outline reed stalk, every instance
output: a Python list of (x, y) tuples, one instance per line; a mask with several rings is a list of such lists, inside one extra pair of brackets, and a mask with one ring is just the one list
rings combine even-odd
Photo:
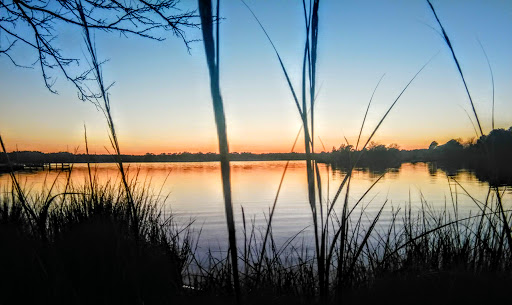
[(470, 93), (463, 73), (460, 65), (456, 55), (454, 51), (452, 43), (447, 34), (444, 27), (441, 22), (430, 0), (426, 0), (442, 32), (442, 36), (451, 53), (453, 59), (463, 83), (466, 92), (470, 102), (471, 107), (477, 123), (478, 129), (479, 127), (480, 136), (484, 135), (482, 127)]
[[(463, 73), (452, 44), (430, 0), (426, 0), (442, 32), (444, 41), (445, 41), (451, 53), (453, 59), (455, 63), (460, 76), (463, 82), (465, 90), (469, 99), (471, 107), (477, 123), (478, 129), (479, 127), (480, 136), (484, 136), (483, 130), (481, 125), (470, 93)], [(504, 209), (502, 205), (501, 198), (499, 191), (497, 187), (495, 187), (495, 193), (497, 197), (499, 210), (502, 217), (503, 227), (503, 231), (507, 238), (507, 241), (509, 245), (509, 248), (512, 252), (512, 232), (510, 226), (509, 221), (505, 214)], [(479, 41), (481, 47), (484, 54), (490, 71), (492, 87), (492, 120), (491, 125), (494, 130), (494, 77), (490, 63), (486, 52), (483, 46)], [(489, 160), (494, 157), (490, 153), (487, 147), (484, 147), (486, 156)]]
[(233, 281), (237, 302), (240, 302), (240, 285), (238, 269), (238, 260), (237, 247), (234, 216), (232, 204), (230, 172), (229, 150), (226, 123), (223, 102), (220, 89), (219, 68), (219, 43), (220, 39), (219, 32), (219, 19), (220, 1), (218, 0), (216, 6), (217, 14), (216, 27), (215, 29), (216, 35), (215, 39), (213, 33), (213, 27), (212, 4), (211, 0), (198, 0), (199, 10), (201, 19), (203, 40), (210, 79), (210, 84), (215, 120), (217, 131), (220, 159), (225, 209), (231, 260)]
[(101, 109), (107, 121), (110, 134), (109, 137), (111, 144), (115, 154), (114, 157), (119, 170), (129, 208), (129, 216), (134, 227), (134, 233), (138, 232), (139, 221), (136, 209), (128, 181), (127, 174), (124, 167), (122, 159), (121, 151), (115, 126), (112, 113), (108, 91), (108, 87), (105, 85), (101, 68), (101, 64), (98, 58), (96, 49), (92, 41), (88, 23), (83, 7), (80, 0), (76, 1), (76, 6), (80, 16), (84, 33), (84, 38), (90, 58), (90, 65), (91, 65), (95, 80), (100, 91), (100, 95), (94, 97), (101, 99), (103, 103), (99, 108)]

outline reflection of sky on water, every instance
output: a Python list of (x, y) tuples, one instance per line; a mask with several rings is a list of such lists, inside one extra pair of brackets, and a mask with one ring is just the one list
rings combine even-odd
[[(219, 165), (215, 163), (134, 163), (128, 165), (129, 178), (135, 179), (138, 186), (150, 185), (153, 195), (160, 195), (162, 199), (168, 196), (164, 206), (166, 211), (172, 211), (178, 220), (185, 222), (191, 219), (195, 220), (194, 227), (198, 229), (202, 228), (201, 241), (213, 247), (225, 245), (226, 239), (226, 227)], [(380, 223), (383, 227), (391, 218), (391, 208), (404, 208), (410, 202), (413, 209), (421, 206), (421, 196), (435, 209), (442, 209), (446, 206), (452, 207), (452, 197), (456, 198), (461, 215), (477, 211), (475, 204), (465, 191), (480, 201), (485, 201), (488, 188), (486, 183), (478, 181), (472, 173), (463, 170), (458, 172), (449, 179), (444, 171), (426, 163), (407, 163), (396, 169), (389, 170), (383, 178), (368, 194), (354, 211), (357, 216), (365, 205), (367, 215), (363, 217), (363, 222), (370, 222), (372, 217), (387, 200), (385, 211), (381, 217)], [(232, 185), (235, 216), (238, 223), (238, 238), (242, 238), (241, 207), (243, 207), (248, 225), (254, 217), (255, 225), (261, 227), (274, 200), (286, 161), (273, 161), (271, 162), (232, 162)], [(305, 164), (301, 161), (292, 161), (289, 165), (275, 212), (273, 230), (277, 243), (282, 242), (312, 224), (311, 212), (307, 198)], [(67, 172), (41, 171), (29, 173), (19, 171), (17, 175), (26, 189), (36, 192), (50, 187), (56, 178), (55, 194), (65, 186)], [(381, 174), (365, 169), (359, 169), (354, 172), (350, 188), (349, 203), (353, 206)], [(332, 200), (345, 174), (340, 171), (329, 169), (324, 164), (320, 164), (323, 196), (321, 201)], [(116, 164), (98, 164), (93, 166), (100, 182), (119, 179)], [(88, 173), (86, 164), (75, 164), (72, 174), (72, 182), (77, 186), (87, 181)], [(4, 188), (10, 185), (9, 175), (0, 175), (0, 183)], [(339, 212), (345, 196), (345, 190), (343, 190), (334, 211)], [(306, 229), (306, 238), (311, 230)], [(505, 197), (505, 204), (510, 200)]]

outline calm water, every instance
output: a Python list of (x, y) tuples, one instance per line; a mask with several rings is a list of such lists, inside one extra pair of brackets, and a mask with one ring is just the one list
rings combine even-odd
[[(182, 223), (194, 220), (193, 228), (197, 231), (201, 229), (200, 242), (201, 247), (225, 248), (227, 237), (219, 164), (215, 163), (201, 162), (192, 163), (138, 163), (129, 165), (129, 174), (133, 179), (137, 174), (137, 185), (150, 185), (154, 196), (159, 196), (166, 212), (172, 211), (178, 221)], [(457, 199), (460, 214), (476, 213), (478, 209), (473, 201), (453, 180), (449, 180), (444, 172), (426, 163), (407, 164), (400, 168), (389, 171), (369, 193), (362, 202), (361, 207), (366, 206), (366, 216), (362, 218), (368, 222), (380, 207), (387, 201), (385, 209), (379, 223), (384, 226), (389, 222), (391, 208), (403, 207), (410, 202), (413, 208), (421, 207), (421, 197), (435, 209), (443, 209), (446, 205), (451, 208), (452, 196)], [(247, 220), (254, 219), (257, 228), (263, 224), (274, 199), (286, 162), (282, 161), (268, 162), (232, 162), (232, 183), (233, 197), (238, 239), (242, 236), (241, 223), (243, 206)], [(307, 198), (305, 161), (292, 161), (286, 174), (274, 217), (273, 231), (278, 244), (305, 228), (304, 238), (310, 237), (312, 219), (311, 212)], [(16, 173), (26, 188), (36, 192), (49, 187), (53, 181), (57, 179), (56, 189), (62, 188), (65, 184), (67, 172), (50, 171)], [(354, 204), (368, 188), (380, 175), (367, 170), (356, 170), (350, 188), (349, 203)], [(454, 178), (476, 199), (485, 201), (488, 189), (488, 183), (478, 181), (471, 172), (460, 170)], [(332, 199), (344, 176), (343, 172), (330, 170), (324, 165), (320, 165), (322, 177), (323, 203)], [(95, 169), (100, 180), (104, 181), (120, 179), (115, 164), (97, 164)], [(71, 177), (74, 184), (85, 183), (87, 175), (87, 164), (75, 164)], [(0, 174), (0, 185), (6, 186), (10, 184), (10, 177), (5, 174)], [(505, 202), (510, 203), (510, 188), (504, 198)], [(338, 202), (335, 209), (338, 213), (341, 208)]]

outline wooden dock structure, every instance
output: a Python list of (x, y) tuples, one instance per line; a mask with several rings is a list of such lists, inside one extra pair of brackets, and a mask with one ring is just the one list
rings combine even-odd
[[(59, 163), (47, 163), (48, 170), (60, 170), (58, 169), (65, 171), (63, 170), (68, 170), (68, 172), (71, 168), (71, 164), (69, 163), (65, 163), (61, 162)], [(60, 163), (60, 167), (59, 169), (59, 165)], [(52, 166), (53, 164), (54, 166), (54, 167)]]
[(71, 163), (61, 162), (46, 162), (42, 163), (28, 163), (24, 164), (24, 169), (32, 170), (36, 170), (43, 169), (41, 170), (48, 169), (49, 171), (53, 170), (57, 170), (68, 171), (71, 169)]

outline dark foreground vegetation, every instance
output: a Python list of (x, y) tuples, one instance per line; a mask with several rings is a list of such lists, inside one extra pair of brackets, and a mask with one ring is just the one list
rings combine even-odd
[[(229, 246), (220, 256), (209, 250), (205, 258), (196, 248), (200, 235), (191, 231), (188, 224), (177, 224), (159, 209), (163, 203), (144, 186), (137, 188), (124, 169), (124, 162), (111, 113), (110, 98), (90, 30), (99, 29), (148, 37), (147, 31), (163, 26), (153, 21), (151, 14), (156, 11), (164, 27), (185, 40), (180, 24), (196, 13), (168, 17), (161, 12), (172, 5), (172, 1), (154, 5), (143, 1), (140, 7), (125, 6), (117, 1), (91, 2), (62, 2), (62, 11), (51, 14), (51, 6), (30, 6), (20, 0), (6, 6), (7, 22), (27, 21), (35, 31), (41, 69), (46, 86), (52, 91), (52, 82), (46, 72), (57, 65), (77, 88), (81, 99), (93, 101), (105, 114), (114, 155), (110, 157), (119, 167), (120, 181), (102, 185), (89, 171), (89, 179), (76, 186), (69, 179), (63, 190), (55, 191), (53, 185), (38, 195), (25, 191), (10, 170), (12, 185), (0, 194), (0, 304), (263, 304), (340, 304), (477, 304), (501, 302), (510, 299), (509, 289), (512, 275), (512, 212), (505, 200), (507, 189), (491, 182), (486, 200), (480, 201), (472, 197), (477, 213), (470, 215), (459, 215), (457, 193), (452, 193), (444, 209), (437, 210), (422, 199), (420, 208), (416, 210), (410, 204), (394, 209), (382, 202), (377, 215), (366, 215), (363, 200), (372, 187), (355, 202), (349, 195), (352, 168), (375, 159), (384, 164), (387, 154), (401, 154), (397, 147), (386, 148), (370, 142), (402, 94), (429, 62), (412, 77), (390, 106), (360, 150), (352, 151), (348, 146), (332, 153), (348, 154), (349, 168), (332, 201), (322, 202), (322, 184), (314, 149), (317, 44), (319, 23), (319, 0), (312, 0), (304, 9), (306, 38), (302, 68), (302, 87), (295, 91), (280, 55), (259, 20), (255, 17), (273, 47), (302, 121), (309, 204), (311, 209), (313, 243), (301, 242), (299, 232), (283, 245), (276, 245), (272, 231), (272, 218), (276, 205), (278, 193), (263, 228), (255, 228), (242, 212), (242, 243), (237, 243), (231, 196), (228, 137), (220, 88), (219, 55), (219, 2), (213, 7), (211, 1), (202, 0), (198, 2), (218, 139)], [(485, 138), (468, 88), (451, 43), (431, 3), (427, 1), (462, 80), (480, 132), (479, 142), (465, 148), (456, 141), (437, 147), (434, 142), (428, 152), (429, 157), (454, 161), (463, 155), (483, 162), (482, 166), (497, 177), (510, 150), (496, 150), (496, 139), (510, 136), (510, 131), (494, 131)], [(91, 70), (77, 78), (67, 76), (66, 61), (51, 44), (55, 17), (60, 13), (73, 19), (57, 18), (82, 29)], [(83, 81), (91, 81), (99, 92), (84, 91)], [(391, 209), (385, 226), (378, 224), (385, 208)], [(8, 164), (12, 167), (0, 136), (1, 146)], [(91, 5), (100, 14), (93, 19)], [(105, 26), (103, 18), (115, 19)], [(48, 35), (41, 36), (38, 27)], [(184, 23), (194, 28), (198, 24)]]
[[(36, 194), (26, 193), (14, 185), (0, 194), (0, 255), (1, 269), (0, 276), (1, 304), (234, 304), (229, 253), (198, 255), (199, 232), (193, 232), (187, 223), (179, 224), (159, 210), (163, 203), (154, 200), (147, 187), (136, 188), (132, 184), (133, 211), (126, 199), (122, 185), (118, 181), (101, 185), (93, 178), (76, 186), (70, 180), (60, 192), (50, 190)], [(244, 243), (237, 249), (242, 302), (246, 304), (289, 304), (323, 304), (328, 303), (359, 304), (379, 303), (384, 304), (479, 304), (507, 298), (512, 275), (512, 244), (510, 228), (512, 214), (502, 203), (503, 191), (490, 189), (486, 202), (475, 201), (479, 214), (458, 216), (457, 200), (453, 199), (444, 210), (436, 210), (423, 200), (421, 208), (416, 210), (409, 205), (390, 213), (389, 225), (376, 227), (374, 222), (365, 222), (364, 208), (351, 209), (344, 251), (340, 251), (340, 240), (335, 238), (333, 245), (328, 248), (332, 258), (327, 268), (329, 282), (323, 296), (319, 290), (315, 253), (301, 239), (299, 234), (283, 245), (274, 244), (271, 229), (268, 244), (262, 247), (266, 228), (255, 228), (242, 214)], [(327, 234), (337, 235), (335, 229)]]
[(157, 206), (143, 190), (133, 192), (136, 216), (132, 220), (121, 188), (111, 184), (101, 185), (91, 183), (80, 187), (66, 186), (66, 191), (54, 195), (51, 191), (44, 194), (23, 194), (16, 192), (2, 192), (0, 214), (0, 243), (2, 247), (0, 254), (1, 269), (0, 276), (1, 304), (169, 304), (182, 288), (182, 274), (190, 258), (186, 234), (177, 235), (178, 229), (171, 219), (164, 219)]

